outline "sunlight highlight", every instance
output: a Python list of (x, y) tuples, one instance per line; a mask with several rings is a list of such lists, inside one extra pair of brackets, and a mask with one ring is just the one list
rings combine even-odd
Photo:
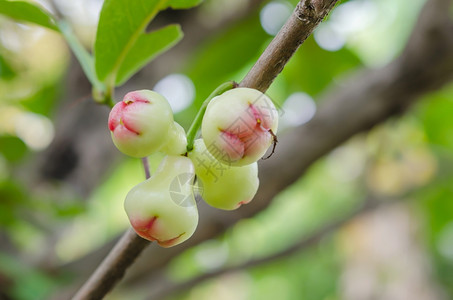
[(181, 74), (171, 74), (161, 79), (154, 87), (153, 90), (159, 93), (165, 97), (169, 102), (174, 113), (178, 113), (186, 108), (193, 102), (195, 95), (195, 88), (193, 83), (191, 79), (185, 75)]
[(273, 1), (264, 6), (260, 13), (260, 18), (261, 24), (263, 28), (268, 34), (272, 35), (276, 35), (281, 28), (292, 13), (292, 9), (290, 4), (285, 1)]
[(52, 122), (47, 118), (41, 115), (36, 114), (27, 112), (20, 114), (15, 121), (15, 128), (17, 136), (22, 139), (27, 146), (32, 149), (37, 151), (45, 149), (51, 142), (54, 137), (54, 128)]
[(306, 123), (312, 119), (316, 112), (316, 104), (309, 94), (302, 92), (297, 92), (290, 95), (285, 102), (282, 109), (284, 113), (281, 117), (279, 121), (279, 127), (284, 128), (298, 126)]

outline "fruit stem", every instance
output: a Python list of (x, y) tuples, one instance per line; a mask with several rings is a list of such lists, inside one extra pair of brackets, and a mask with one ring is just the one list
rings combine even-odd
[(238, 86), (237, 82), (232, 81), (228, 81), (218, 86), (208, 97), (203, 103), (193, 121), (188, 131), (187, 136), (187, 153), (193, 150), (194, 141), (201, 125), (206, 109), (210, 101), (215, 97), (222, 94), (227, 91), (232, 89)]
[(148, 179), (151, 177), (150, 169), (148, 159), (147, 157), (144, 157), (140, 160), (142, 160), (142, 162), (144, 169), (145, 174), (145, 178)]

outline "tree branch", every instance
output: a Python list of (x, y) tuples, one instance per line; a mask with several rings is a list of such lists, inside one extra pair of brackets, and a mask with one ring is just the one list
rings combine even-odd
[[(273, 80), (280, 72), (298, 47), (308, 36), (330, 10), (336, 1), (318, 1), (302, 0), (287, 22), (271, 44), (260, 59), (243, 81), (240, 86), (255, 88), (265, 91), (269, 87)], [(133, 230), (129, 229), (115, 246), (106, 258), (90, 277), (90, 278), (76, 294), (73, 299), (81, 300), (84, 299), (100, 299), (104, 297), (123, 276), (126, 270), (149, 243), (137, 236)], [(254, 78), (257, 74), (261, 74), (264, 72), (269, 75), (261, 78)], [(272, 65), (277, 61), (279, 65)]]
[(102, 299), (123, 276), (126, 270), (135, 260), (147, 245), (151, 244), (148, 241), (138, 236), (133, 229), (129, 229), (123, 236), (96, 270), (90, 277), (89, 279), (76, 294), (72, 299), (76, 300), (89, 299)]
[[(125, 232), (123, 236), (86, 282), (73, 297), (74, 300), (83, 299), (101, 299), (110, 291), (123, 276), (126, 270), (135, 260), (150, 242), (138, 236), (132, 228), (131, 228)], [(148, 157), (142, 158), (142, 162), (146, 179), (150, 179), (151, 175), (149, 166)]]
[(247, 87), (256, 89), (265, 92), (269, 87), (273, 81), (283, 69), (286, 64), (298, 48), (313, 31), (315, 27), (319, 24), (330, 11), (338, 0), (302, 0), (297, 5), (291, 16), (268, 46), (255, 64), (240, 84), (241, 87)]

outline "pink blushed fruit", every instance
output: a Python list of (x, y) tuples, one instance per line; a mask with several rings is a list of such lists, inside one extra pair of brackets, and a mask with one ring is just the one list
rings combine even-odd
[(108, 125), (115, 146), (122, 152), (127, 155), (138, 158), (147, 156), (157, 151), (165, 145), (169, 130), (173, 126), (173, 114), (170, 106), (167, 100), (162, 96), (155, 92), (147, 90), (140, 90), (127, 93), (123, 100), (115, 105), (111, 111), (109, 116)]
[(202, 122), (202, 136), (209, 152), (218, 160), (225, 164), (236, 166), (243, 166), (255, 162), (262, 157), (273, 142), (278, 126), (278, 112), (270, 98), (264, 94), (257, 90), (246, 88), (235, 88), (224, 93), (212, 99), (208, 106)]
[(194, 175), (194, 166), (189, 158), (181, 156), (166, 156), (163, 160), (153, 176), (145, 181), (135, 186), (127, 195), (125, 200), (124, 207), (133, 228), (138, 235), (150, 241), (156, 241), (161, 247), (170, 247), (183, 242), (189, 238), (194, 232), (198, 223), (198, 213), (193, 193), (192, 186)]
[(195, 141), (193, 150), (187, 154), (192, 161), (195, 167), (195, 171), (198, 179), (202, 182), (202, 191), (201, 195), (208, 204), (214, 207), (225, 210), (232, 210), (236, 209), (242, 205), (250, 202), (254, 198), (259, 186), (257, 162), (240, 167), (228, 166), (217, 161), (208, 151), (202, 139), (199, 139)]

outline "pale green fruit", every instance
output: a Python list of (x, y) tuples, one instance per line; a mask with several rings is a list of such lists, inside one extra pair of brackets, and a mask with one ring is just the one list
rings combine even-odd
[(187, 139), (185, 131), (183, 127), (176, 122), (174, 122), (170, 128), (167, 137), (167, 142), (159, 151), (168, 155), (180, 155), (186, 153), (187, 143)]
[(127, 195), (125, 201), (124, 206), (132, 226), (138, 235), (150, 241), (156, 241), (163, 247), (170, 247), (183, 242), (189, 238), (194, 232), (198, 223), (198, 213), (193, 193), (192, 186), (194, 179), (194, 166), (189, 158), (181, 156), (166, 156), (161, 163), (155, 173), (152, 177), (134, 187)]
[(208, 105), (202, 123), (202, 135), (209, 152), (218, 160), (226, 164), (234, 166), (243, 166), (255, 162), (263, 156), (274, 140), (274, 136), (277, 132), (278, 124), (278, 112), (270, 98), (264, 94), (257, 90), (248, 88), (235, 88), (224, 93), (212, 99)]
[(120, 151), (127, 155), (138, 158), (145, 157), (159, 150), (167, 141), (169, 131), (173, 123), (173, 114), (170, 106), (168, 102), (164, 97), (157, 93), (149, 90), (140, 90), (127, 93), (121, 102), (117, 103), (110, 112), (108, 124), (114, 144)]
[(245, 166), (239, 167), (228, 166), (221, 163), (214, 158), (207, 150), (205, 145), (202, 139), (199, 139), (194, 142), (194, 147), (192, 151), (188, 153), (188, 157), (194, 162), (197, 178), (202, 182), (202, 197), (208, 204), (214, 207), (226, 210), (233, 210), (251, 201), (257, 192), (259, 184), (257, 162)]

